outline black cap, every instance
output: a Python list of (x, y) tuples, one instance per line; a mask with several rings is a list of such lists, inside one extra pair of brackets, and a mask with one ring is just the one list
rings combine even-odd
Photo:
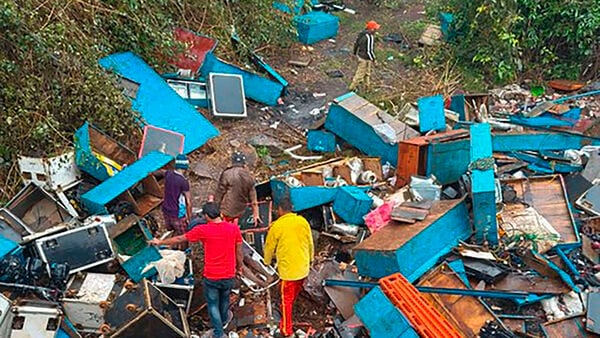
[(220, 216), (220, 209), (218, 205), (214, 202), (208, 202), (203, 205), (202, 210), (202, 214), (203, 214), (209, 218), (214, 219)]

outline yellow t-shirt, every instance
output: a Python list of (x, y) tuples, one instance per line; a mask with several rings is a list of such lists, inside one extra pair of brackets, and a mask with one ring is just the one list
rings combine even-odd
[(276, 255), (278, 272), (282, 280), (294, 281), (302, 279), (308, 276), (310, 267), (314, 254), (314, 249), (312, 235), (310, 225), (303, 217), (293, 213), (289, 213), (282, 216), (271, 224), (266, 240), (264, 250), (264, 258), (265, 264), (270, 265)]

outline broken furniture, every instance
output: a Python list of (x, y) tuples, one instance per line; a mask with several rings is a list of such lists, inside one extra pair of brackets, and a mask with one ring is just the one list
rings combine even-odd
[(158, 273), (155, 268), (145, 269), (152, 262), (160, 260), (162, 257), (158, 249), (154, 246), (149, 245), (147, 242), (153, 238), (152, 234), (146, 223), (145, 219), (132, 214), (130, 214), (115, 225), (108, 228), (110, 237), (114, 243), (117, 259), (131, 280), (137, 283), (144, 277), (148, 278)]
[(78, 168), (100, 181), (104, 181), (110, 177), (121, 171), (123, 167), (136, 161), (137, 157), (133, 151), (118, 142), (91, 124), (86, 122), (74, 133), (75, 153), (75, 157)]
[(122, 337), (190, 337), (190, 331), (185, 311), (158, 288), (146, 280), (129, 288), (106, 307), (104, 316), (105, 322), (101, 327), (101, 333), (115, 338)]
[(71, 274), (111, 261), (115, 256), (111, 242), (104, 224), (94, 225), (78, 227), (74, 229), (43, 237), (35, 241), (35, 245), (37, 253), (43, 262), (47, 263), (47, 269), (50, 276), (52, 263), (62, 264), (67, 263)]
[[(279, 277), (276, 271), (273, 267), (265, 265), (263, 262), (263, 257), (259, 254), (256, 251), (250, 244), (243, 240), (244, 263), (245, 267), (251, 270), (252, 276), (246, 275), (246, 271), (241, 276), (241, 280), (248, 288), (254, 292), (261, 292), (273, 286), (278, 283)], [(260, 280), (252, 280), (257, 277)], [(253, 271), (255, 270), (261, 270), (259, 271)]]
[(216, 73), (236, 75), (240, 75), (243, 79), (243, 88), (246, 97), (255, 101), (271, 106), (277, 105), (280, 98), (284, 94), (285, 86), (278, 82), (228, 63), (218, 58), (212, 53), (208, 53), (200, 70), (200, 72), (204, 77), (208, 77), (210, 73)]
[(210, 95), (210, 103), (211, 111), (214, 116), (225, 117), (247, 117), (246, 103), (243, 78), (241, 75), (233, 74), (215, 73), (211, 72), (208, 76), (208, 88)]
[(191, 259), (187, 256), (185, 264), (185, 270), (182, 276), (175, 279), (174, 283), (163, 283), (155, 276), (151, 279), (152, 283), (179, 306), (187, 314), (189, 313), (192, 303), (192, 299), (194, 292), (194, 286), (196, 280), (194, 276), (193, 263)]
[(7, 203), (4, 209), (0, 209), (0, 215), (6, 223), (22, 236), (24, 241), (29, 241), (47, 234), (62, 230), (73, 220), (73, 217), (64, 206), (46, 191), (33, 183), (29, 183)]
[(303, 15), (297, 16), (293, 19), (297, 29), (298, 40), (303, 44), (310, 45), (320, 41), (335, 37), (337, 34), (339, 26), (339, 18), (330, 14), (322, 12), (313, 11)]
[(67, 285), (67, 291), (65, 296), (62, 301), (65, 314), (77, 329), (79, 331), (90, 333), (97, 333), (104, 322), (104, 309), (117, 297), (125, 291), (124, 286), (124, 280), (118, 280), (116, 275), (85, 272), (80, 272), (71, 277)]
[(166, 165), (174, 158), (166, 154), (157, 151), (153, 151), (125, 168), (117, 174), (98, 185), (81, 196), (81, 200), (84, 205), (90, 214), (108, 214), (107, 208), (109, 203), (117, 199), (127, 201), (133, 208), (137, 215), (143, 216), (162, 203), (163, 193), (162, 188), (152, 173), (154, 173)]
[(219, 131), (191, 105), (183, 99), (167, 84), (161, 76), (157, 73), (140, 58), (131, 52), (125, 52), (109, 55), (99, 60), (99, 64), (104, 68), (126, 79), (139, 83), (137, 94), (132, 100), (132, 109), (139, 113), (141, 118), (139, 122), (143, 125), (151, 125), (179, 133), (185, 136), (184, 154), (188, 154), (203, 145), (210, 139), (218, 135)]
[(325, 124), (325, 128), (367, 155), (380, 157), (383, 163), (388, 162), (393, 165), (398, 164), (398, 142), (420, 136), (418, 132), (398, 120), (368, 101), (352, 92), (350, 92), (336, 98), (330, 106)]
[(563, 179), (561, 175), (549, 175), (547, 176), (538, 176), (521, 179), (515, 179), (501, 180), (502, 184), (510, 186), (515, 193), (509, 200), (504, 199), (504, 203), (509, 204), (521, 204), (525, 203), (535, 209), (539, 214), (545, 218), (560, 235), (560, 239), (557, 246), (563, 249), (571, 249), (580, 246), (580, 236), (576, 228), (575, 222), (569, 206)]
[[(272, 197), (275, 204), (284, 196), (288, 196), (291, 200), (294, 207), (294, 211), (299, 211), (329, 203), (334, 201), (339, 187), (344, 185), (353, 184), (352, 179), (354, 175), (348, 165), (350, 160), (337, 158), (314, 164), (273, 177), (270, 181), (272, 193)], [(383, 175), (379, 158), (361, 158), (363, 168), (363, 172), (370, 171), (375, 174), (376, 180), (381, 180)], [(365, 185), (360, 188), (368, 190), (371, 186)]]
[[(445, 294), (425, 293), (423, 295), (458, 331), (466, 337), (473, 337), (478, 336), (482, 327), (489, 321), (497, 321), (498, 319), (486, 303), (479, 298), (465, 295), (461, 296)], [(452, 268), (449, 264), (445, 262), (432, 270), (422, 277), (417, 286), (422, 286), (435, 288), (458, 289), (467, 289), (464, 282)]]
[(397, 178), (396, 183), (396, 187), (402, 187), (410, 182), (410, 177), (415, 175), (422, 176), (434, 175), (439, 182), (443, 184), (448, 184), (457, 181), (461, 176), (467, 172), (469, 161), (469, 131), (465, 130), (451, 130), (426, 136), (416, 137), (401, 141), (398, 144)]
[(447, 253), (462, 240), (466, 239), (473, 233), (468, 220), (468, 211), (464, 199), (458, 200), (444, 200), (435, 202), (425, 220), (416, 222), (410, 225), (401, 225), (393, 221), (356, 246), (354, 249), (356, 264), (361, 275), (373, 278), (381, 278), (396, 272), (402, 273), (410, 281), (415, 281), (428, 270), (433, 267), (438, 259)]

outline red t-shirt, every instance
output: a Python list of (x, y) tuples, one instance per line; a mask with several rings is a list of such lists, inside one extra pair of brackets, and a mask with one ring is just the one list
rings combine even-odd
[(185, 234), (188, 241), (193, 242), (201, 241), (204, 246), (204, 277), (213, 280), (227, 279), (235, 277), (236, 273), (236, 248), (237, 244), (242, 243), (242, 239), (240, 229), (234, 224), (227, 222), (221, 222), (217, 223), (209, 223), (197, 226)]

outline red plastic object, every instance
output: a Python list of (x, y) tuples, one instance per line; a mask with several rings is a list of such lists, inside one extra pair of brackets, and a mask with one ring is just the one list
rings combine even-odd
[(438, 311), (433, 306), (430, 302), (426, 300), (414, 286), (405, 278), (401, 274), (397, 273), (380, 279), (379, 283), (381, 288), (385, 294), (390, 300), (404, 315), (408, 319), (415, 330), (419, 333), (420, 337), (427, 338), (456, 338), (463, 337), (451, 323)]

